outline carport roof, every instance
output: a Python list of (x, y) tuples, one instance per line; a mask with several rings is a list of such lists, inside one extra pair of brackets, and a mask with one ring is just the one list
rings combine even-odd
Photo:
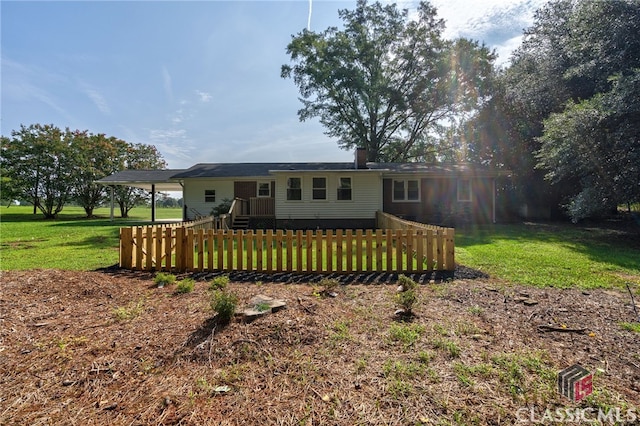
[(135, 187), (151, 191), (153, 184), (156, 191), (182, 191), (182, 185), (178, 182), (174, 182), (170, 180), (173, 176), (184, 171), (184, 169), (164, 169), (162, 170), (124, 170), (96, 181), (103, 185), (118, 185)]

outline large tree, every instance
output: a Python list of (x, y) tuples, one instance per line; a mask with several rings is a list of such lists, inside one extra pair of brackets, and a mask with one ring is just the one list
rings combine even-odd
[[(629, 148), (638, 137), (630, 127), (625, 132), (626, 143), (613, 143), (618, 134), (611, 126), (620, 116), (616, 109), (607, 111), (600, 108), (612, 107), (611, 98), (627, 103), (619, 107), (633, 111), (637, 97), (623, 95), (633, 91), (630, 79), (640, 66), (640, 3), (632, 0), (557, 0), (548, 3), (536, 13), (533, 26), (525, 31), (523, 43), (513, 56), (511, 65), (499, 76), (493, 96), (471, 127), (474, 142), (473, 155), (482, 161), (504, 164), (516, 172), (515, 181), (524, 201), (534, 205), (543, 201), (570, 206), (569, 213), (577, 220), (576, 200), (586, 200), (585, 194), (600, 194), (600, 199), (590, 211), (594, 213), (623, 200), (616, 196), (610, 184), (603, 181), (606, 175), (592, 168), (587, 179), (582, 158), (577, 155), (561, 156), (567, 152), (582, 153), (587, 139), (591, 142), (593, 160), (615, 158), (618, 165), (631, 158)], [(626, 172), (633, 179), (633, 168), (624, 167), (616, 179), (627, 180)], [(606, 198), (601, 195), (604, 187), (612, 191)], [(595, 203), (594, 196), (588, 202)]]
[(339, 146), (345, 149), (356, 147), (367, 148), (369, 161), (406, 161), (412, 159), (434, 159), (441, 156), (435, 134), (444, 121), (473, 108), (486, 97), (486, 88), (490, 83), (495, 55), (485, 47), (464, 39), (450, 42), (441, 38), (445, 23), (437, 18), (436, 9), (426, 2), (420, 2), (415, 17), (410, 17), (407, 10), (399, 10), (395, 5), (369, 4), (364, 0), (359, 0), (355, 10), (341, 10), (338, 15), (344, 23), (343, 29), (331, 27), (320, 33), (305, 30), (293, 37), (287, 48), (292, 64), (282, 65), (282, 78), (292, 78), (299, 89), (303, 106), (297, 114), (302, 121), (316, 116), (325, 127), (327, 135), (337, 138)]
[[(123, 160), (123, 169), (146, 170), (166, 169), (166, 163), (155, 146), (142, 144), (128, 144), (122, 147), (118, 155)], [(133, 207), (147, 203), (150, 197), (148, 192), (139, 188), (124, 186), (117, 186), (114, 190), (114, 197), (119, 206), (121, 217), (126, 218), (129, 212)]]
[(7, 178), (3, 185), (3, 192), (7, 192), (10, 197), (28, 200), (48, 218), (55, 218), (71, 197), (73, 189), (73, 175), (74, 167), (70, 132), (61, 130), (53, 125), (44, 125), (37, 124), (27, 127), (22, 125), (20, 129), (12, 132), (12, 138), (3, 138), (1, 162), (3, 175)]
[[(105, 187), (95, 184), (96, 180), (123, 169), (157, 169), (165, 168), (166, 164), (158, 150), (154, 146), (141, 144), (131, 144), (113, 137), (108, 137), (102, 134), (92, 134), (87, 131), (60, 129), (52, 125), (33, 124), (28, 127), (22, 125), (20, 129), (12, 132), (11, 138), (2, 136), (2, 147), (0, 159), (0, 170), (2, 174), (2, 199), (30, 200), (34, 206), (34, 213), (39, 209), (46, 218), (56, 218), (66, 203), (73, 200), (83, 207), (88, 217), (92, 217), (94, 208), (104, 201), (106, 194)], [(146, 202), (150, 197), (144, 190), (119, 186), (115, 192), (123, 217), (127, 217), (129, 210), (135, 206)]]
[(127, 143), (114, 137), (108, 137), (103, 134), (92, 134), (85, 131), (74, 131), (72, 141), (72, 148), (74, 152), (76, 166), (74, 170), (73, 198), (85, 211), (87, 217), (93, 217), (93, 210), (106, 200), (105, 186), (96, 183), (97, 180), (121, 170), (124, 164), (124, 159), (117, 154), (125, 150)]

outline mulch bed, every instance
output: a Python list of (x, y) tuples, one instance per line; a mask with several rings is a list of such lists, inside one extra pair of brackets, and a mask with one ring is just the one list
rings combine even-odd
[[(549, 408), (597, 403), (626, 408), (640, 406), (640, 335), (619, 326), (637, 321), (629, 296), (624, 290), (566, 290), (517, 287), (489, 279), (476, 271), (459, 267), (454, 277), (419, 276), (420, 300), (411, 323), (423, 328), (417, 343), (408, 346), (389, 338), (389, 329), (398, 324), (394, 315), (395, 275), (344, 277), (336, 298), (317, 297), (318, 277), (286, 275), (275, 276), (232, 274), (229, 288), (244, 301), (259, 293), (288, 301), (288, 308), (248, 323), (237, 321), (223, 327), (216, 321), (208, 301), (208, 282), (214, 275), (198, 275), (195, 292), (177, 295), (174, 287), (156, 288), (152, 274), (112, 270), (87, 272), (43, 270), (1, 272), (0, 283), (0, 424), (94, 425), (169, 424), (211, 425), (236, 424), (514, 424), (518, 408), (532, 407), (540, 413)], [(509, 384), (493, 357), (527, 356), (533, 354), (544, 362), (544, 368), (556, 372), (577, 362), (595, 374), (596, 400), (574, 404), (550, 388), (541, 387), (535, 367), (523, 368), (521, 382)], [(469, 383), (459, 380), (460, 367), (481, 365), (491, 365), (492, 373), (474, 375)], [(460, 355), (446, 354), (435, 343), (444, 339), (460, 347)], [(407, 375), (393, 368), (404, 364), (418, 370)], [(131, 318), (118, 318), (117, 312), (131, 314)]]

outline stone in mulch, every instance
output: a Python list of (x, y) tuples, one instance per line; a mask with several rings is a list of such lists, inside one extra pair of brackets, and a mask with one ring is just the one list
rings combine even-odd
[(276, 299), (259, 293), (251, 298), (246, 308), (237, 314), (242, 317), (245, 322), (250, 322), (258, 318), (278, 311), (286, 308), (286, 301), (280, 299)]

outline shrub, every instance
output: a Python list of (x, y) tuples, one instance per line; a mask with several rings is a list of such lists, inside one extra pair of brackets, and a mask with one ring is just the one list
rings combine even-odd
[(154, 283), (159, 287), (161, 287), (175, 283), (176, 279), (175, 275), (169, 273), (159, 272), (155, 277), (154, 279)]
[(181, 294), (189, 293), (193, 291), (195, 286), (195, 281), (191, 278), (186, 278), (180, 281), (179, 281), (176, 287), (176, 293)]
[(220, 290), (225, 289), (230, 280), (228, 275), (219, 275), (214, 278), (210, 283), (209, 290)]
[(233, 317), (235, 313), (238, 302), (238, 299), (236, 295), (222, 290), (214, 290), (211, 294), (210, 301), (211, 307), (217, 314), (220, 322), (224, 324), (229, 323)]
[(413, 280), (401, 274), (398, 279), (399, 288), (399, 292), (395, 296), (395, 302), (403, 312), (407, 315), (411, 314), (413, 306), (417, 300), (416, 287), (417, 289), (417, 283)]

